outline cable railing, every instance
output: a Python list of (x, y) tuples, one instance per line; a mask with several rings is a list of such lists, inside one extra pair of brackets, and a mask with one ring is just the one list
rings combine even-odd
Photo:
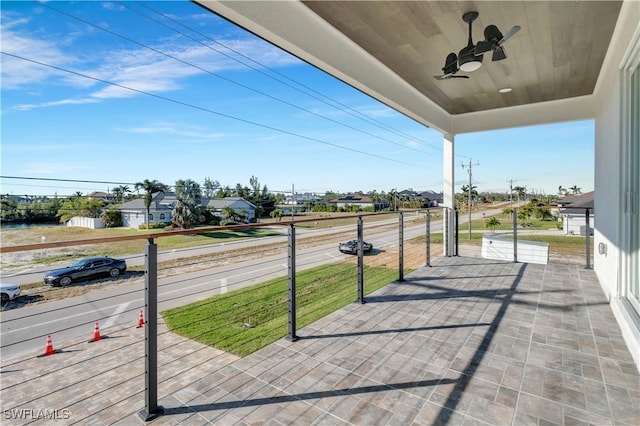
[[(562, 224), (551, 216), (545, 220), (537, 220), (538, 224), (547, 224), (551, 229), (531, 229), (532, 216), (545, 216), (539, 213), (549, 212), (549, 207), (540, 207), (526, 206), (505, 209), (502, 215), (482, 219), (485, 229), (480, 230), (482, 241), (480, 256), (486, 258), (526, 263), (583, 263), (586, 269), (592, 269), (594, 251), (592, 235), (593, 228), (592, 221), (592, 207), (569, 207), (560, 210), (560, 215), (564, 216)], [(468, 244), (465, 230), (461, 234), (459, 225), (455, 237), (455, 249), (456, 255), (460, 253), (459, 246)], [(469, 241), (472, 234), (478, 234), (477, 226), (473, 229), (468, 225), (463, 225), (469, 232)], [(571, 219), (568, 218), (567, 210), (571, 212)], [(459, 218), (456, 212), (455, 218), (456, 222)]]
[[(401, 282), (409, 271), (430, 265), (431, 259), (445, 253), (441, 236), (442, 219), (448, 214), (441, 209), (395, 212), (384, 222), (374, 221), (375, 214), (353, 214), (351, 223), (337, 230), (329, 228), (323, 230), (303, 226), (327, 218), (281, 222), (282, 235), (276, 238), (261, 238), (262, 245), (233, 244), (230, 250), (216, 250), (212, 257), (193, 248), (182, 251), (178, 259), (173, 260), (158, 252), (156, 241), (177, 232), (137, 235), (130, 238), (146, 240), (143, 271), (126, 286), (113, 285), (119, 280), (105, 279), (106, 289), (67, 302), (43, 303), (2, 312), (2, 406), (9, 410), (48, 399), (58, 392), (68, 393), (65, 409), (74, 411), (74, 423), (83, 423), (96, 414), (84, 406), (86, 399), (101, 410), (127, 403), (147, 421), (163, 413), (157, 398), (175, 380), (181, 380), (206, 358), (224, 364), (225, 356), (242, 356), (281, 338), (297, 341), (303, 327), (350, 303), (365, 304), (370, 293), (392, 282)], [(59, 246), (49, 243), (3, 248), (1, 253), (37, 250), (43, 254)], [(512, 233), (514, 252), (512, 260), (518, 261), (526, 252), (518, 238), (523, 232), (515, 227)], [(53, 357), (46, 356), (33, 348), (53, 336), (56, 347)], [(338, 253), (338, 243), (354, 239), (359, 243), (355, 254)], [(110, 324), (100, 329), (104, 343), (90, 342), (91, 330), (99, 324)], [(11, 398), (23, 385), (34, 389), (22, 400)], [(74, 387), (86, 387), (88, 383), (95, 391), (89, 399)], [(229, 227), (211, 227), (187, 232), (222, 232)], [(373, 243), (373, 250), (366, 254), (362, 249), (364, 241)], [(251, 224), (232, 226), (236, 229), (275, 225)], [(117, 244), (125, 238), (103, 239), (102, 244)], [(91, 239), (68, 245), (96, 244)], [(12, 330), (29, 328), (29, 334)], [(121, 353), (131, 354), (123, 359)]]

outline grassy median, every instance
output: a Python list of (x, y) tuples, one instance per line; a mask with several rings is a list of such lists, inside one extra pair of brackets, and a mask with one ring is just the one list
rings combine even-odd
[[(170, 330), (183, 336), (240, 356), (245, 356), (286, 336), (288, 332), (288, 283), (287, 276), (242, 289), (236, 290), (201, 301), (162, 312), (163, 317)], [(297, 273), (296, 278), (297, 327), (301, 328), (357, 300), (357, 276), (354, 264), (342, 263), (317, 267)], [(366, 295), (398, 279), (398, 269), (364, 266)]]

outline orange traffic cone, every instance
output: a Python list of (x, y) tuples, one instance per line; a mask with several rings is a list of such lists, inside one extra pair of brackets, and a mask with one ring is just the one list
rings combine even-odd
[(49, 334), (47, 337), (46, 346), (44, 354), (40, 355), (41, 356), (46, 356), (51, 355), (56, 353), (56, 350), (54, 350), (51, 337)]
[(139, 315), (138, 323), (136, 328), (141, 328), (143, 327), (145, 323), (143, 315), (143, 311), (141, 309)]
[(99, 325), (97, 321), (95, 324), (94, 331), (93, 339), (89, 342), (95, 342), (101, 340), (102, 337), (101, 337), (99, 329)]

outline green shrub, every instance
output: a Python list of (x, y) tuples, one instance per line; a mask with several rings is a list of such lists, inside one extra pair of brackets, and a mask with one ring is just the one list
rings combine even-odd
[[(164, 229), (167, 225), (166, 223), (162, 222), (154, 222), (149, 225), (149, 229)], [(142, 230), (147, 229), (147, 228), (146, 224), (142, 224), (138, 226), (138, 229)]]
[(238, 225), (241, 224), (237, 222), (232, 220), (224, 220), (220, 222), (220, 226), (227, 226), (234, 225)]

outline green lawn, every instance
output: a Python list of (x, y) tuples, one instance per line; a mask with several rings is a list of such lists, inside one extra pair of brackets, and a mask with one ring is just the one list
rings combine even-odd
[[(1, 243), (2, 247), (19, 245), (36, 244), (41, 242), (42, 237), (48, 242), (106, 238), (118, 236), (138, 235), (142, 232), (148, 234), (164, 232), (163, 230), (148, 230), (140, 231), (133, 229), (119, 228), (92, 229), (75, 227), (53, 226), (49, 227), (38, 227), (23, 229), (3, 229)], [(276, 235), (280, 233), (264, 228), (249, 228), (242, 230), (223, 230), (198, 234), (169, 236), (156, 239), (159, 250), (169, 250), (202, 246), (246, 238), (256, 238)], [(107, 243), (83, 245), (81, 250), (67, 251), (63, 254), (47, 254), (47, 256), (29, 259), (30, 263), (48, 264), (61, 261), (70, 261), (79, 257), (98, 256), (108, 256), (117, 257), (127, 255), (144, 253), (147, 241), (143, 239)], [(10, 266), (3, 263), (5, 267)], [(197, 227), (193, 232), (197, 232)]]
[[(173, 332), (197, 341), (240, 356), (245, 356), (287, 335), (288, 331), (288, 281), (286, 276), (243, 289), (237, 290), (184, 306), (162, 312), (163, 318)], [(357, 274), (355, 265), (350, 263), (333, 264), (299, 272), (296, 276), (297, 310), (297, 327), (301, 328), (352, 302), (357, 299)], [(370, 293), (398, 279), (398, 270), (394, 269), (365, 266), (365, 294)], [(375, 280), (366, 278), (375, 276)]]

